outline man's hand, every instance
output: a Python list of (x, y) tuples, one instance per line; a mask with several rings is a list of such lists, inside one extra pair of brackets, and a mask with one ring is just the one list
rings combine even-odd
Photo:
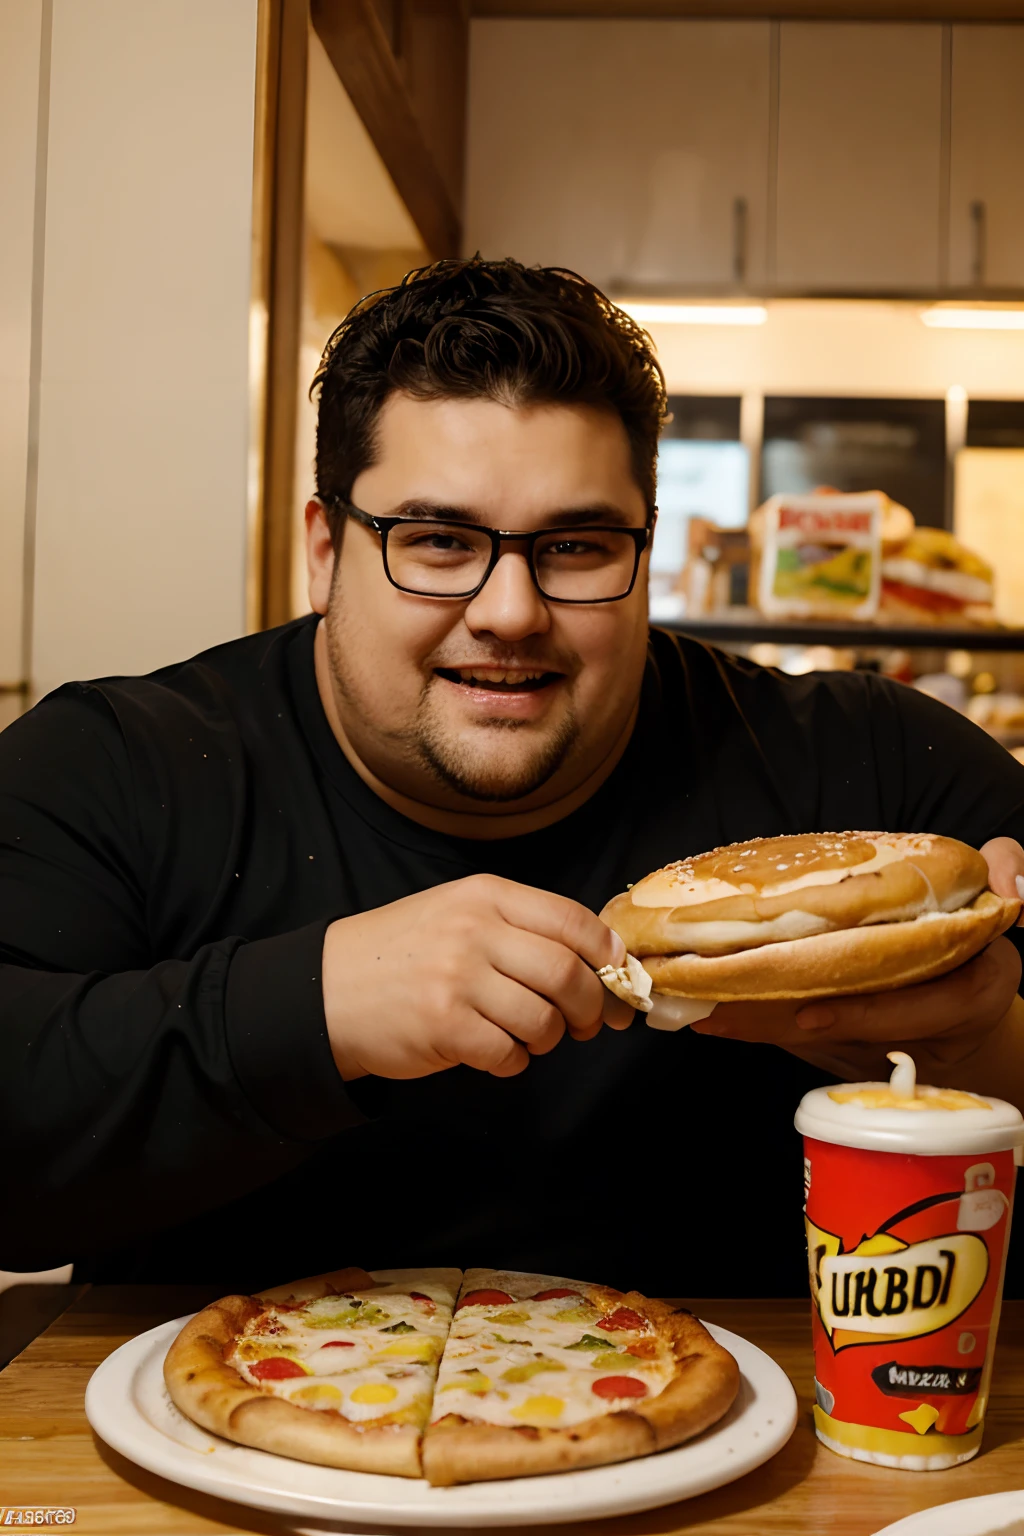
[[(850, 1079), (888, 1073), (884, 1052), (895, 1043), (915, 1042), (915, 1053), (931, 1064), (932, 1079), (972, 1054), (1007, 1020), (1021, 979), (1021, 962), (1016, 948), (1001, 936), (967, 964), (936, 980), (888, 992), (826, 999), (802, 1005), (796, 1002), (720, 1004), (708, 1019), (693, 1026), (698, 1032), (778, 1045)], [(988, 864), (991, 888), (1000, 896), (1021, 899), (1018, 879), (1024, 880), (1024, 849), (1014, 840), (999, 837), (980, 849)]]
[(327, 930), (323, 955), (323, 987), (327, 1026), (336, 1063), (346, 1081), (368, 1074), (403, 1079), (428, 1075), (462, 1063), (503, 1078), (523, 1071), (531, 1056), (551, 1051), (566, 1031), (579, 1040), (592, 1038), (604, 1023), (622, 1030), (632, 1022), (633, 1010), (606, 990), (593, 972), (606, 964), (622, 965), (626, 954), (622, 940), (586, 907), (565, 898), (492, 876), (472, 876), (333, 923)]

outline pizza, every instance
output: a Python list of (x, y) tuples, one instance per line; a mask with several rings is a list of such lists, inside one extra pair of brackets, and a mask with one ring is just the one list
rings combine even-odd
[(436, 1485), (555, 1472), (633, 1458), (679, 1444), (715, 1423), (731, 1407), (740, 1383), (736, 1362), (686, 1309), (603, 1286), (510, 1271), (442, 1269), (367, 1271), (349, 1268), (250, 1296), (229, 1296), (208, 1306), (187, 1323), (168, 1351), (163, 1377), (177, 1408), (206, 1429), (233, 1441), (317, 1464), (427, 1479)]
[(421, 1477), (420, 1445), (428, 1421), (436, 1377), (462, 1276), (460, 1270), (380, 1271), (373, 1274), (354, 1267), (270, 1290), (255, 1296), (232, 1295), (213, 1303), (191, 1319), (174, 1341), (164, 1363), (164, 1379), (174, 1405), (200, 1425), (227, 1439), (301, 1460), (356, 1470)]
[(740, 1378), (735, 1360), (687, 1310), (631, 1292), (625, 1295), (609, 1287), (520, 1273), (474, 1269), (466, 1272), (440, 1367), (431, 1415), (421, 1451), (424, 1473), (434, 1485), (553, 1472), (637, 1457), (681, 1443), (716, 1422), (732, 1406)]

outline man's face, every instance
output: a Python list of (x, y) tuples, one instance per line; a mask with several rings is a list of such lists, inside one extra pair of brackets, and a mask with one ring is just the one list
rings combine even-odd
[[(421, 802), (445, 808), (501, 811), (545, 806), (580, 787), (615, 749), (630, 725), (639, 692), (647, 641), (646, 553), (632, 595), (618, 602), (574, 606), (545, 601), (534, 584), (523, 546), (508, 547), (481, 591), (471, 600), (426, 598), (399, 591), (386, 579), (378, 534), (349, 519), (335, 564), (321, 518), (310, 506), (311, 602), (325, 619), (332, 692), (345, 737), (371, 773), (394, 790)], [(592, 407), (571, 405), (510, 407), (488, 400), (422, 401), (397, 393), (385, 404), (377, 423), (377, 461), (354, 481), (351, 501), (376, 516), (442, 516), (520, 532), (556, 526), (590, 512), (589, 522), (644, 527), (646, 503), (632, 475), (627, 435), (618, 416)]]

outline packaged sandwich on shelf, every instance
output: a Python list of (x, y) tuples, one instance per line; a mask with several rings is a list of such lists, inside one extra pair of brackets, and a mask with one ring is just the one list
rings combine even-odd
[[(846, 494), (821, 485), (810, 496), (774, 496), (751, 516), (751, 600), (769, 617), (862, 619), (882, 624), (955, 628), (996, 626), (993, 568), (946, 530), (916, 526), (910, 511), (880, 491)], [(878, 544), (862, 527), (868, 507), (876, 507)]]
[(878, 491), (848, 495), (826, 490), (809, 495), (775, 495), (762, 505), (751, 519), (751, 600), (769, 618), (804, 620), (808, 619), (871, 620), (877, 614), (881, 580), (883, 518), (885, 499)]

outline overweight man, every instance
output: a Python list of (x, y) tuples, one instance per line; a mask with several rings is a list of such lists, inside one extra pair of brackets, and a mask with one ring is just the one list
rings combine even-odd
[(1018, 938), (1001, 938), (958, 973), (902, 992), (811, 1005), (722, 1005), (697, 1027), (658, 1033), (602, 988), (594, 969), (623, 960), (622, 943), (595, 915), (612, 895), (663, 863), (736, 840), (809, 830), (933, 830), (982, 848), (997, 892), (1013, 896), (1024, 869), (1024, 768), (961, 716), (905, 687), (863, 674), (785, 676), (647, 626), (647, 579), (665, 386), (646, 335), (574, 274), (478, 260), (438, 262), (358, 306), (330, 340), (318, 376), (317, 497), (306, 510), (311, 615), (148, 675), (65, 685), (0, 736), (0, 1114), (4, 1213), (0, 1267), (33, 1270), (74, 1260), (76, 1279), (208, 1282), (245, 1290), (344, 1265), (491, 1264), (591, 1278), (673, 1295), (797, 1293), (806, 1283), (795, 1103), (812, 1084), (879, 1074), (894, 1043), (913, 1049), (923, 1078), (1024, 1101)]

